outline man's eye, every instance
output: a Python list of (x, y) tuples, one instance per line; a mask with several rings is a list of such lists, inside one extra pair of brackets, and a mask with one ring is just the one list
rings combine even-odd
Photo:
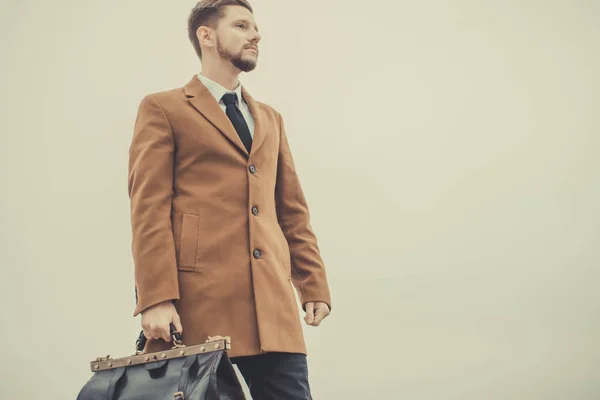
[(246, 26), (243, 24), (238, 24), (237, 27), (243, 28)]

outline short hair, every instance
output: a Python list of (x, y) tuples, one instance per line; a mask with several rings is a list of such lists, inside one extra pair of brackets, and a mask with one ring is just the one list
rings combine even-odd
[(196, 33), (200, 26), (207, 26), (211, 28), (216, 29), (220, 20), (223, 16), (225, 7), (230, 6), (240, 6), (244, 7), (253, 13), (253, 9), (247, 0), (200, 0), (191, 11), (188, 18), (188, 36), (200, 60), (202, 59), (202, 51)]

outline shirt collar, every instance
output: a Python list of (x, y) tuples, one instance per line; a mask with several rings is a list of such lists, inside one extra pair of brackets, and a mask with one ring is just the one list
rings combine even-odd
[(198, 73), (198, 77), (200, 81), (204, 84), (215, 99), (218, 103), (223, 101), (221, 101), (224, 94), (233, 92), (237, 94), (238, 107), (242, 98), (241, 85), (240, 83), (233, 91), (227, 89), (218, 83), (208, 78), (200, 73)]

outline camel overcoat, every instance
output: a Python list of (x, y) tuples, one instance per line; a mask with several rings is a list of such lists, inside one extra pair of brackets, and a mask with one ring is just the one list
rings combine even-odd
[[(133, 316), (160, 302), (172, 300), (181, 318), (184, 345), (202, 344), (210, 335), (230, 336), (232, 340), (231, 356), (243, 356), (275, 351), (306, 353), (299, 310), (294, 293), (296, 289), (303, 308), (307, 301), (322, 301), (332, 307), (324, 264), (309, 218), (309, 210), (295, 168), (281, 115), (273, 108), (252, 98), (244, 87), (241, 92), (255, 120), (254, 137), (250, 154), (245, 148), (228, 117), (195, 74), (184, 87), (146, 95), (140, 103), (129, 152), (128, 186), (132, 229), (132, 253), (135, 267), (136, 305)], [(173, 345), (162, 340), (148, 340), (146, 352), (161, 351)]]

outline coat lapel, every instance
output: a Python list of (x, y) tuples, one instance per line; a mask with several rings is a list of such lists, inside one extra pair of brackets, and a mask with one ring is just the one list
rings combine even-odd
[(254, 135), (251, 150), (251, 154), (255, 154), (258, 149), (263, 142), (265, 138), (266, 133), (264, 125), (265, 123), (265, 119), (263, 116), (263, 112), (258, 102), (255, 101), (244, 87), (242, 85), (242, 95), (249, 108), (254, 120)]
[(209, 121), (241, 151), (248, 157), (248, 153), (237, 133), (233, 125), (218, 103), (212, 95), (195, 74), (192, 79), (184, 88), (189, 103)]
[[(189, 83), (184, 88), (189, 103), (209, 121), (241, 151), (248, 157), (249, 154), (238, 135), (233, 125), (218, 103), (212, 95), (195, 74)], [(264, 141), (266, 132), (264, 127), (265, 121), (262, 110), (259, 103), (253, 99), (246, 89), (242, 86), (242, 96), (248, 105), (254, 120), (254, 135), (251, 150), (251, 154), (255, 153)]]

